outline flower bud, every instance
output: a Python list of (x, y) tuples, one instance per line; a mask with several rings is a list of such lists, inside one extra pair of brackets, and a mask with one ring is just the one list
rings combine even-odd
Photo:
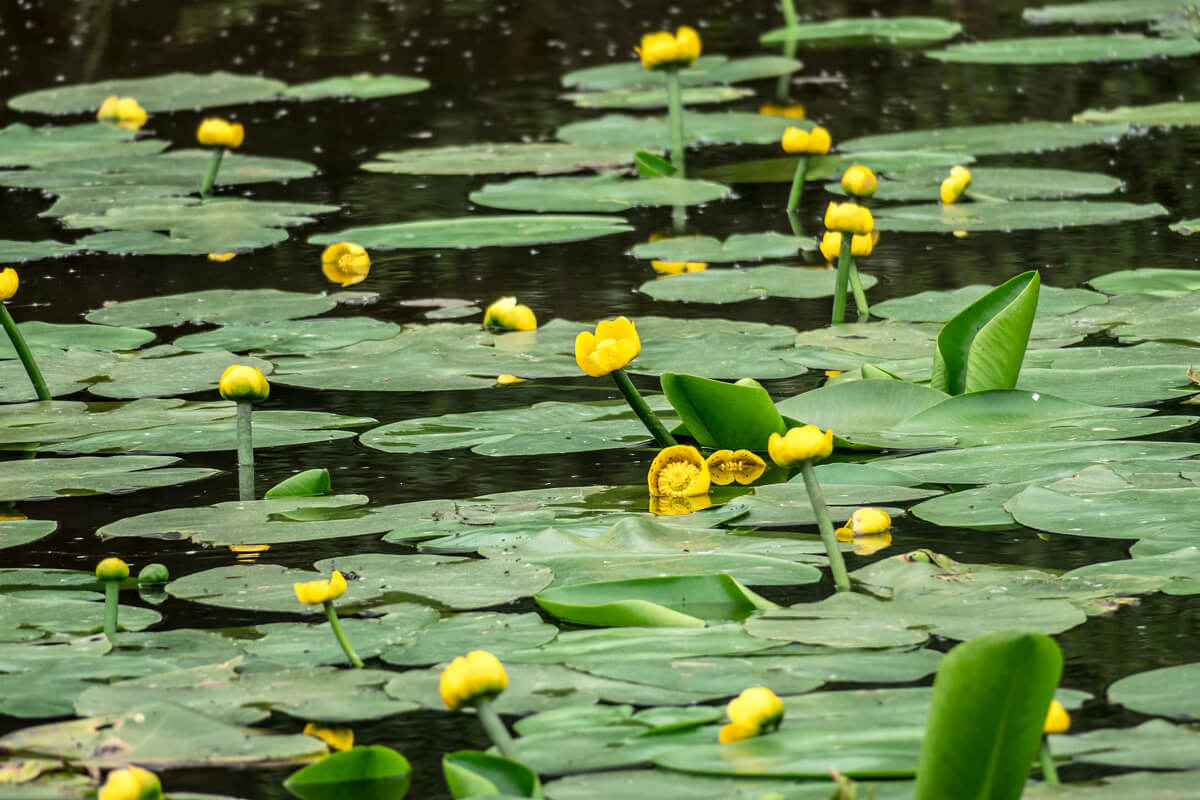
[(1070, 724), (1070, 716), (1059, 700), (1052, 700), (1044, 724), (1044, 733), (1049, 734), (1060, 734), (1065, 733), (1069, 730)]
[(746, 689), (727, 705), (727, 713), (730, 723), (722, 727), (718, 737), (721, 743), (733, 742), (771, 732), (777, 729), (781, 723), (784, 713), (784, 706), (779, 697), (769, 689), (760, 686)]
[(219, 390), (223, 399), (238, 402), (258, 402), (267, 398), (269, 394), (269, 383), (260, 370), (254, 367), (242, 365), (231, 365), (223, 373), (219, 382)]
[(123, 581), (128, 578), (130, 574), (130, 570), (126, 562), (118, 558), (112, 557), (102, 560), (97, 566), (95, 572), (97, 578), (104, 582), (118, 582)]
[(162, 800), (163, 796), (160, 781), (154, 773), (131, 764), (128, 768), (109, 771), (105, 784), (98, 791), (97, 800)]
[(873, 171), (864, 166), (855, 165), (846, 170), (841, 180), (841, 185), (844, 191), (848, 194), (860, 197), (870, 197), (875, 193), (878, 183), (877, 178)]
[(537, 326), (536, 316), (527, 305), (517, 303), (516, 298), (511, 296), (500, 298), (487, 307), (482, 324), (486, 327), (496, 327), (519, 331), (528, 331), (535, 330)]
[(0, 301), (8, 300), (15, 295), (19, 287), (19, 277), (17, 271), (11, 267), (7, 267), (2, 271), (0, 271)]
[(494, 698), (506, 689), (508, 685), (507, 675), (500, 661), (490, 652), (478, 650), (456, 658), (451, 663), (443, 672), (440, 681), (440, 695), (447, 707), (453, 710)]
[(202, 121), (197, 130), (197, 140), (201, 145), (210, 146), (221, 146), (231, 148), (239, 148), (244, 138), (244, 127), (239, 123), (231, 123), (221, 118), (207, 118)]
[(803, 129), (795, 127), (787, 127), (784, 132), (781, 140), (781, 144), (786, 153), (808, 153), (809, 132)]
[(813, 425), (790, 428), (783, 437), (776, 433), (772, 433), (768, 441), (768, 451), (771, 458), (777, 465), (785, 467), (793, 466), (806, 461), (819, 461), (829, 456), (833, 450), (833, 436), (831, 428), (822, 433), (818, 427)]
[(831, 136), (828, 130), (821, 126), (817, 126), (810, 131), (809, 136), (808, 150), (811, 154), (820, 155), (829, 153), (832, 143)]

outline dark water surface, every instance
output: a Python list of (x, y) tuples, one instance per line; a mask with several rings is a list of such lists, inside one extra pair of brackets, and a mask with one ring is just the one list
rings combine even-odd
[[(756, 54), (758, 33), (781, 24), (776, 4), (759, 0), (649, 2), (436, 0), (335, 2), (110, 0), (0, 1), (0, 98), (59, 84), (187, 70), (253, 73), (295, 82), (366, 71), (421, 75), (434, 83), (426, 93), (376, 100), (254, 104), (219, 111), (247, 125), (245, 153), (311, 160), (321, 169), (314, 179), (251, 188), (255, 197), (342, 205), (342, 211), (293, 234), (288, 242), (220, 265), (195, 258), (90, 256), (36, 262), (21, 268), (22, 290), (10, 305), (18, 319), (72, 322), (107, 301), (213, 288), (269, 287), (307, 292), (328, 290), (308, 235), (363, 224), (458, 215), (474, 211), (466, 193), (495, 178), (366, 174), (357, 166), (381, 151), (419, 146), (548, 139), (558, 125), (596, 115), (560, 99), (559, 76), (572, 69), (628, 58), (642, 32), (689, 23), (700, 30), (707, 53)], [(941, 64), (912, 49), (800, 50), (804, 80), (792, 94), (840, 140), (868, 133), (1031, 119), (1065, 120), (1086, 108), (1186, 99), (1200, 77), (1196, 59), (1078, 66), (1009, 67)], [(636, 292), (650, 270), (625, 252), (671, 222), (668, 208), (627, 212), (636, 232), (586, 242), (526, 248), (374, 252), (371, 276), (360, 288), (380, 293), (369, 315), (398, 323), (420, 321), (421, 310), (400, 304), (410, 298), (455, 297), (484, 302), (514, 293), (540, 316), (587, 320), (620, 314), (734, 318), (814, 328), (828, 320), (828, 301), (763, 300), (723, 306), (660, 303)], [(1134, 267), (1192, 267), (1196, 246), (1156, 219), (1101, 228), (952, 236), (886, 234), (865, 268), (880, 279), (871, 300), (1003, 279), (1036, 267), (1047, 284), (1071, 287), (1099, 274)], [(379, 504), (571, 484), (642, 482), (649, 451), (494, 459), (460, 452), (391, 456), (346, 440), (330, 445), (259, 451), (259, 486), (269, 486), (303, 467), (328, 465), (338, 491), (366, 493)], [(101, 555), (116, 554), (135, 562), (164, 561), (175, 576), (233, 562), (232, 553), (146, 538), (98, 544), (93, 532), (101, 525), (136, 513), (237, 499), (233, 472), (180, 488), (22, 504), (26, 514), (60, 520), (59, 532), (33, 546), (5, 551), (6, 565), (90, 568)], [(1101, 694), (1110, 681), (1134, 672), (1195, 659), (1200, 600), (1156, 595), (1058, 637), (1068, 658), (1064, 685)], [(985, 158), (983, 163), (1105, 171), (1127, 182), (1115, 199), (1163, 203), (1175, 219), (1200, 216), (1193, 182), (1200, 132), (1186, 128), (1147, 131), (1111, 144), (1048, 154)], [(1124, 543), (1068, 537), (1043, 541), (1028, 530), (988, 533), (947, 530), (904, 518), (896, 528), (898, 548), (931, 547), (963, 560), (1065, 568), (1126, 555)], [(275, 386), (266, 407), (315, 409), (377, 417), (381, 423), (443, 413), (519, 406), (560, 396), (555, 388), (526, 385), (503, 390), (414, 393), (319, 392)], [(412, 797), (445, 798), (439, 763), (443, 751), (486, 744), (471, 718), (437, 712), (356, 726), (358, 743), (387, 743), (409, 756), (417, 767)], [(882, 13), (938, 15), (962, 22), (970, 39), (1047, 33), (1020, 22), (1021, 2), (811, 2), (801, 12), (814, 19)], [(786, 184), (737, 185), (738, 199), (691, 211), (690, 227), (709, 235), (786, 229)], [(278, 771), (223, 773), (209, 770), (168, 773), (168, 789), (226, 791), (254, 798), (285, 797)], [(0, 191), (1, 239), (67, 238), (56, 221), (36, 217), (51, 202), (34, 191)], [(270, 561), (299, 566), (346, 551), (404, 551), (372, 537), (274, 547)], [(152, 115), (148, 131), (190, 147), (197, 120), (211, 111)], [(779, 154), (774, 146), (710, 148), (688, 156), (692, 168)], [(167, 627), (224, 625), (214, 612), (171, 602), (164, 606)], [(1078, 728), (1136, 720), (1097, 701), (1078, 717)], [(801, 212), (807, 227), (815, 231), (828, 196), (810, 184)], [(825, 585), (763, 592), (781, 603), (818, 597), (832, 589)], [(233, 468), (233, 453), (189, 455), (188, 465)], [(727, 107), (752, 110), (775, 91), (770, 79), (753, 84), (761, 95)], [(818, 385), (819, 373), (767, 386), (790, 392)], [(0, 109), (0, 125), (47, 120)], [(294, 731), (295, 721), (278, 717), (273, 724)]]

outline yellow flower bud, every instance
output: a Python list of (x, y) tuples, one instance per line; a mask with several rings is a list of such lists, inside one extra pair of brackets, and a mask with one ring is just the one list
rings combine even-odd
[(110, 95), (103, 100), (99, 108), (96, 117), (101, 120), (117, 117), (120, 98), (115, 95)]
[(675, 36), (678, 50), (677, 57), (686, 66), (691, 66), (701, 54), (702, 44), (699, 33), (689, 26), (680, 26), (677, 30)]
[(784, 132), (781, 140), (781, 144), (786, 153), (807, 153), (809, 145), (809, 132), (803, 129), (795, 127), (787, 127)]
[(720, 743), (727, 743), (753, 737), (776, 730), (782, 722), (784, 707), (779, 697), (769, 689), (760, 686), (746, 689), (727, 705), (727, 713), (730, 723), (722, 727), (719, 736)]
[(741, 485), (751, 484), (765, 472), (766, 462), (750, 450), (740, 449), (735, 452), (728, 449), (714, 451), (707, 459), (712, 484), (727, 485), (735, 481)]
[(163, 796), (160, 781), (154, 773), (131, 764), (128, 768), (109, 771), (105, 784), (98, 791), (97, 800), (162, 800)]
[(330, 281), (344, 287), (363, 282), (369, 274), (370, 260), (368, 253), (362, 246), (349, 242), (339, 242), (330, 245), (323, 250), (321, 257), (323, 274)]
[(197, 130), (197, 140), (201, 145), (212, 146), (221, 146), (231, 148), (239, 148), (244, 138), (244, 127), (239, 123), (231, 123), (221, 118), (207, 118), (202, 121)]
[(881, 509), (872, 507), (857, 509), (852, 515), (848, 525), (856, 536), (878, 534), (883, 533), (891, 528), (891, 517)]
[(576, 339), (575, 352), (577, 363), (586, 374), (595, 377), (599, 377), (625, 366), (640, 353), (640, 340), (633, 322), (622, 316), (612, 320), (605, 320), (598, 323), (594, 334), (586, 331), (579, 333)]
[[(842, 234), (835, 231), (828, 231), (823, 235), (820, 245), (820, 251), (829, 263), (835, 263), (839, 257), (842, 239)], [(878, 241), (878, 232), (873, 230), (870, 234), (854, 235), (851, 240), (851, 255), (857, 257), (864, 257), (870, 255), (873, 251), (874, 244)]]
[(335, 751), (342, 751), (352, 749), (354, 742), (354, 730), (349, 727), (331, 727), (308, 721), (302, 731), (304, 735), (312, 736), (324, 742)]
[(821, 126), (817, 126), (809, 132), (808, 153), (819, 155), (828, 153), (832, 145), (831, 135), (827, 129)]
[(649, 492), (652, 496), (683, 497), (705, 495), (709, 491), (711, 479), (708, 463), (694, 446), (686, 445), (675, 445), (663, 449), (657, 454), (650, 467), (647, 476)]
[(316, 580), (303, 583), (295, 583), (293, 586), (298, 599), (302, 603), (311, 605), (324, 603), (336, 599), (345, 593), (347, 586), (344, 576), (336, 569), (328, 580)]
[(114, 95), (106, 98), (102, 103), (97, 113), (97, 119), (107, 121), (114, 122), (121, 127), (136, 130), (144, 124), (148, 115), (144, 108), (140, 106), (136, 99), (131, 97), (120, 98)]
[(126, 562), (118, 558), (112, 557), (102, 560), (97, 566), (95, 572), (97, 578), (104, 582), (118, 582), (123, 581), (128, 578), (130, 574), (130, 570)]
[(269, 383), (261, 371), (254, 367), (242, 365), (231, 365), (223, 373), (219, 382), (219, 390), (223, 399), (238, 402), (258, 402), (267, 398), (269, 394)]
[(446, 706), (452, 710), (475, 704), (481, 700), (489, 700), (497, 696), (507, 688), (508, 682), (507, 674), (499, 660), (488, 651), (478, 650), (456, 658), (451, 663), (442, 673), (440, 681), (440, 695)]
[(950, 169), (950, 177), (956, 179), (954, 180), (962, 181), (969, 185), (972, 178), (970, 171), (965, 167), (961, 165), (956, 165)]
[(496, 327), (519, 331), (528, 331), (535, 330), (537, 326), (537, 320), (531, 309), (526, 305), (518, 304), (515, 297), (502, 297), (488, 306), (485, 312), (483, 323), (485, 327)]
[(634, 48), (640, 56), (643, 67), (650, 70), (685, 67), (691, 66), (701, 53), (701, 41), (697, 31), (687, 26), (680, 26), (674, 35), (664, 31), (646, 34), (642, 38), (640, 47)]
[(854, 165), (846, 170), (841, 180), (841, 185), (844, 191), (851, 195), (859, 197), (870, 197), (875, 193), (878, 183), (877, 178), (873, 171), (864, 166)]
[(1069, 730), (1070, 724), (1070, 716), (1059, 700), (1056, 699), (1051, 702), (1044, 725), (1044, 733), (1049, 734), (1060, 734), (1065, 733)]
[(805, 107), (801, 103), (781, 104), (769, 102), (760, 106), (759, 111), (759, 115), (775, 116), (792, 119), (804, 119), (806, 115)]
[(874, 227), (872, 214), (868, 209), (852, 202), (843, 203), (831, 202), (827, 208), (824, 220), (825, 227), (830, 230), (858, 234), (870, 234)]
[(971, 182), (971, 173), (963, 166), (959, 165), (952, 168), (948, 177), (942, 181), (940, 188), (940, 196), (943, 204), (952, 204), (957, 202)]
[(15, 295), (19, 287), (19, 277), (17, 271), (11, 267), (7, 267), (2, 271), (0, 271), (0, 301), (8, 300)]
[(768, 441), (768, 451), (771, 458), (778, 466), (788, 467), (807, 461), (816, 462), (829, 456), (833, 450), (833, 436), (831, 428), (823, 433), (814, 424), (790, 428), (783, 437), (776, 433), (772, 433)]
[(689, 262), (673, 261), (651, 260), (651, 266), (656, 272), (666, 275), (672, 275), (685, 273), (702, 271), (707, 269), (707, 262)]

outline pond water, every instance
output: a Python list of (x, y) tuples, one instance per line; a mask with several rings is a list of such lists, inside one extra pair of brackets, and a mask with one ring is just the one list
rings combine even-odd
[[(776, 4), (759, 0), (586, 2), (452, 0), (281, 2), (277, 0), (10, 2), (0, 10), (0, 96), (101, 79), (223, 69), (297, 82), (366, 71), (422, 76), (433, 82), (426, 92), (385, 99), (250, 104), (222, 110), (247, 126), (246, 153), (310, 160), (321, 170), (313, 179), (255, 186), (246, 193), (264, 199), (336, 204), (342, 209), (292, 233), (286, 242), (217, 264), (195, 257), (90, 255), (38, 261), (21, 268), (21, 293), (8, 304), (19, 321), (80, 322), (82, 314), (110, 302), (213, 288), (275, 288), (309, 293), (329, 290), (307, 236), (352, 226), (490, 212), (470, 204), (466, 194), (498, 176), (405, 176), (363, 172), (358, 166), (382, 151), (422, 146), (541, 140), (567, 122), (598, 115), (561, 99), (560, 76), (570, 70), (630, 57), (642, 32), (689, 23), (701, 31), (706, 52), (740, 56), (761, 52), (758, 33), (781, 24)], [(939, 63), (910, 48), (800, 49), (804, 66), (791, 92), (838, 140), (872, 133), (1032, 119), (1065, 120), (1080, 110), (1183, 99), (1200, 80), (1196, 58), (1081, 65), (1000, 66)], [(634, 232), (574, 243), (504, 248), (373, 251), (370, 278), (358, 288), (379, 294), (369, 306), (339, 306), (333, 316), (363, 315), (400, 324), (423, 322), (424, 308), (407, 304), (422, 298), (461, 298), (480, 303), (514, 293), (544, 320), (654, 315), (690, 318), (720, 317), (811, 329), (828, 322), (828, 300), (765, 299), (724, 306), (659, 302), (636, 290), (654, 274), (627, 251), (672, 223), (669, 208), (626, 211)], [(1110, 226), (954, 236), (886, 233), (863, 270), (879, 278), (871, 302), (927, 290), (1000, 282), (1025, 269), (1040, 269), (1044, 284), (1072, 288), (1097, 275), (1135, 267), (1193, 268), (1197, 249), (1158, 218)], [(307, 467), (328, 466), (336, 491), (362, 493), (381, 504), (568, 485), (641, 483), (653, 451), (610, 450), (586, 454), (487, 458), (462, 451), (396, 456), (345, 439), (326, 445), (258, 450), (259, 490)], [(139, 513), (237, 499), (234, 455), (222, 452), (186, 456), (186, 464), (229, 470), (216, 478), (172, 488), (21, 504), (24, 514), (60, 521), (54, 536), (4, 553), (6, 566), (90, 568), (102, 556), (117, 555), (137, 564), (161, 560), (177, 576), (235, 562), (228, 550), (155, 539), (96, 540), (98, 526)], [(1196, 598), (1155, 595), (1057, 637), (1068, 659), (1062, 684), (1098, 695), (1119, 676), (1194, 659), (1200, 620)], [(1101, 171), (1125, 181), (1116, 199), (1167, 206), (1172, 220), (1200, 216), (1194, 185), (1200, 131), (1186, 128), (1144, 130), (1119, 142), (1038, 154), (992, 157), (983, 163)], [(382, 423), (446, 413), (517, 407), (552, 399), (618, 397), (609, 383), (581, 377), (475, 391), (393, 393), (313, 391), (274, 385), (264, 408), (319, 410), (374, 417)], [(1126, 556), (1127, 541), (1039, 536), (1029, 529), (988, 533), (935, 527), (909, 517), (898, 524), (896, 547), (867, 559), (850, 555), (850, 569), (899, 551), (925, 546), (963, 560), (1065, 569)], [(487, 745), (473, 720), (436, 711), (355, 726), (359, 743), (388, 743), (415, 762), (413, 797), (447, 798), (438, 763), (446, 750)], [(940, 16), (963, 23), (968, 39), (1031, 35), (1019, 2), (817, 2), (801, 10), (813, 19), (883, 14)], [(723, 238), (733, 233), (789, 229), (784, 210), (786, 183), (737, 184), (735, 198), (689, 210), (689, 230)], [(286, 797), (279, 771), (178, 770), (165, 775), (171, 790), (222, 791), (248, 798)], [(5, 190), (0, 200), (6, 239), (64, 238), (56, 220), (37, 217), (51, 202), (35, 190)], [(276, 546), (263, 559), (293, 567), (352, 552), (413, 552), (369, 537)], [(273, 616), (234, 615), (169, 600), (163, 627), (257, 624)], [(689, 170), (776, 155), (776, 145), (710, 147), (689, 155)], [(183, 112), (151, 116), (153, 134), (188, 147), (199, 114)], [(1142, 716), (1095, 701), (1076, 717), (1078, 728), (1140, 721)], [(829, 195), (810, 182), (799, 214), (806, 231), (816, 234)], [(828, 579), (816, 586), (763, 588), (762, 594), (780, 603), (824, 597), (833, 587)], [(776, 396), (818, 386), (825, 376), (811, 372), (794, 379), (764, 382)], [(727, 106), (752, 111), (775, 90), (770, 79), (749, 83), (759, 94)], [(39, 124), (46, 118), (2, 108), (0, 122)], [(269, 725), (291, 732), (295, 721), (276, 716)], [(29, 722), (4, 718), (5, 731)], [(1095, 768), (1069, 767), (1067, 779)], [(1168, 438), (1195, 442), (1192, 430)], [(504, 610), (534, 610), (529, 600)]]

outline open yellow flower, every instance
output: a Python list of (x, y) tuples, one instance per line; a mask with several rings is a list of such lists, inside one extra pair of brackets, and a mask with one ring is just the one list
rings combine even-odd
[(869, 234), (874, 230), (872, 213), (864, 207), (852, 202), (841, 203), (831, 202), (827, 208), (824, 220), (825, 227), (829, 230), (858, 235)]
[(625, 366), (640, 353), (640, 340), (633, 322), (622, 316), (612, 320), (603, 320), (598, 324), (594, 333), (585, 331), (578, 334), (575, 344), (575, 352), (577, 363), (584, 372), (593, 377), (600, 377)]
[(345, 593), (347, 586), (344, 576), (336, 569), (328, 580), (316, 580), (303, 583), (294, 583), (294, 589), (299, 601), (305, 604), (322, 604), (340, 597)]
[[(823, 235), (820, 245), (820, 251), (829, 263), (834, 263), (839, 259), (842, 239), (842, 233), (835, 231), (828, 231)], [(873, 248), (879, 237), (878, 231), (873, 231), (869, 234), (853, 235), (851, 241), (851, 254), (856, 257), (864, 257), (869, 255), (873, 252)]]
[(97, 119), (107, 122), (112, 122), (120, 127), (135, 131), (144, 125), (148, 117), (147, 113), (135, 98), (127, 97), (121, 98), (113, 95), (106, 98), (102, 103), (97, 113)]
[(16, 294), (19, 287), (19, 277), (17, 271), (11, 267), (7, 267), (2, 271), (0, 271), (0, 301), (8, 300)]
[(741, 485), (751, 484), (765, 472), (766, 466), (765, 461), (751, 451), (743, 449), (735, 451), (723, 449), (710, 454), (706, 460), (709, 467), (711, 482), (718, 485), (727, 485), (735, 481)]
[(201, 145), (210, 146), (221, 146), (231, 148), (239, 148), (244, 139), (244, 127), (239, 123), (233, 123), (221, 118), (207, 118), (202, 121), (197, 130), (197, 140)]
[(1044, 725), (1044, 733), (1049, 734), (1060, 734), (1065, 733), (1069, 730), (1070, 724), (1070, 716), (1059, 700), (1056, 699), (1051, 702)]
[(128, 768), (111, 770), (108, 774), (105, 783), (99, 790), (96, 800), (162, 800), (163, 795), (160, 781), (154, 773), (131, 764)]
[(651, 265), (654, 270), (660, 274), (671, 275), (702, 271), (707, 269), (707, 262), (692, 262), (672, 261), (652, 260)]
[(469, 653), (465, 656), (456, 657), (442, 673), (440, 681), (440, 695), (446, 706), (453, 711), (476, 703), (481, 700), (490, 700), (504, 691), (508, 685), (507, 675), (500, 661), (488, 651), (477, 650)]
[(691, 66), (699, 56), (702, 48), (701, 38), (692, 27), (680, 26), (674, 35), (665, 31), (661, 31), (643, 35), (640, 46), (634, 49), (639, 53), (643, 67), (650, 70), (686, 67)]
[(712, 501), (708, 494), (684, 497), (670, 497), (650, 496), (649, 501), (649, 512), (658, 516), (670, 516), (690, 514), (712, 506)]
[(860, 197), (871, 197), (877, 189), (878, 181), (873, 171), (867, 167), (859, 165), (854, 165), (847, 169), (842, 176), (841, 183), (842, 188), (848, 194)]
[(519, 331), (528, 331), (535, 330), (537, 326), (537, 320), (531, 309), (526, 305), (517, 303), (516, 297), (509, 296), (500, 298), (487, 307), (482, 324), (486, 327), (490, 326)]
[(760, 115), (774, 116), (792, 119), (804, 119), (806, 116), (806, 110), (802, 103), (789, 103), (785, 104), (769, 102), (760, 106), (759, 111)]
[(688, 445), (674, 445), (663, 449), (657, 454), (648, 471), (648, 485), (651, 496), (682, 497), (704, 495), (708, 493), (711, 483), (711, 478), (708, 464), (695, 447)]
[(779, 466), (790, 467), (805, 461), (819, 461), (829, 456), (833, 449), (833, 434), (831, 429), (823, 432), (813, 424), (790, 428), (783, 437), (776, 433), (772, 433), (768, 441), (768, 451), (773, 461)]
[(719, 733), (719, 742), (724, 743), (733, 742), (772, 732), (780, 726), (784, 713), (784, 706), (779, 697), (768, 688), (757, 686), (745, 690), (729, 703), (726, 710), (730, 723), (722, 727)]
[(847, 524), (856, 536), (878, 534), (888, 531), (891, 527), (892, 521), (890, 515), (881, 509), (873, 507), (865, 507), (854, 511)]
[(338, 242), (325, 247), (321, 256), (323, 274), (329, 281), (345, 287), (364, 281), (369, 274), (370, 260), (368, 253), (361, 245), (349, 242)]
[(219, 390), (223, 399), (238, 402), (258, 402), (267, 398), (269, 394), (269, 383), (261, 371), (257, 368), (244, 365), (231, 365), (223, 373), (219, 382)]

